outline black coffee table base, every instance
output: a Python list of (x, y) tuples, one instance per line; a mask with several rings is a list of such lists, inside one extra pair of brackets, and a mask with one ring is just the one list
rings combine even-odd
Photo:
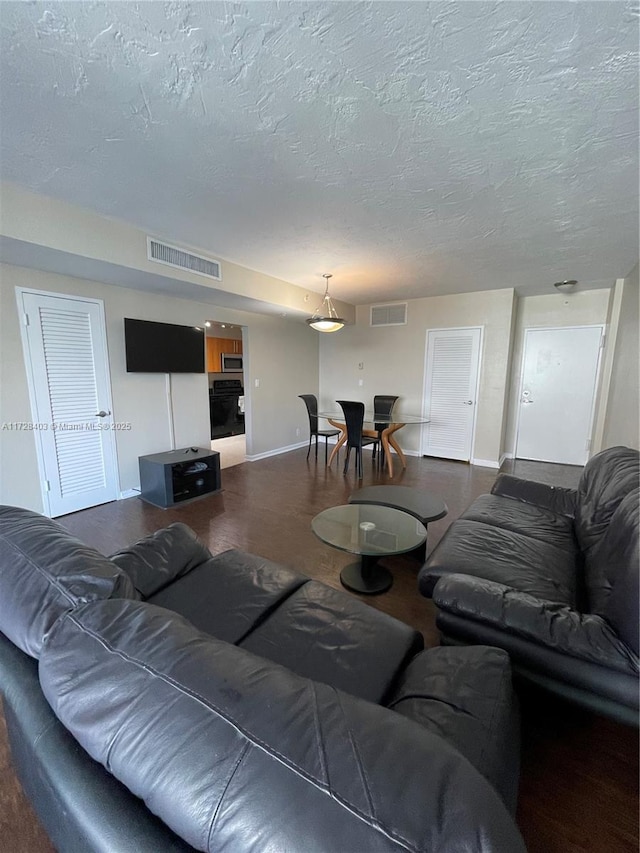
[(341, 571), (340, 578), (342, 584), (349, 590), (362, 594), (372, 595), (384, 593), (392, 586), (394, 576), (386, 569), (379, 565), (375, 556), (363, 555), (360, 561), (347, 566)]

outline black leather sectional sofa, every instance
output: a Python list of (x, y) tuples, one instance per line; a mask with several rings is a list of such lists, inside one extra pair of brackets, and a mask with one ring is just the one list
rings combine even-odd
[(233, 550), (213, 557), (185, 525), (174, 524), (108, 559), (76, 540), (51, 520), (20, 508), (0, 507), (0, 680), (13, 760), (20, 779), (57, 850), (108, 853), (209, 850), (219, 853), (426, 851), (517, 853), (525, 848), (513, 820), (518, 776), (518, 722), (507, 653), (486, 647), (423, 649), (420, 634), (360, 601), (258, 557)]
[(586, 465), (576, 490), (554, 487), (505, 475), (498, 477), (490, 495), (482, 495), (452, 524), (420, 572), (419, 585), (423, 594), (432, 597), (438, 608), (437, 623), (445, 643), (482, 643), (508, 650), (514, 669), (526, 678), (573, 701), (627, 723), (638, 725), (639, 622), (640, 454), (631, 448), (614, 447), (597, 454)]

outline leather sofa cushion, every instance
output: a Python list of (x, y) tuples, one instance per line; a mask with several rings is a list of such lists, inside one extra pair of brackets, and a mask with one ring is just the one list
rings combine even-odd
[(518, 533), (549, 544), (574, 554), (577, 549), (577, 544), (573, 531), (573, 519), (566, 515), (557, 514), (549, 509), (520, 501), (491, 494), (486, 494), (478, 497), (462, 515), (463, 518), (488, 524)]
[[(640, 485), (640, 455), (637, 450), (626, 447), (613, 447), (596, 454), (586, 465), (579, 481), (575, 516), (576, 534), (581, 548), (586, 554), (599, 543), (615, 511), (626, 495)], [(587, 573), (587, 586), (591, 585), (589, 577)]]
[(141, 597), (145, 599), (156, 593), (212, 556), (210, 551), (197, 537), (193, 530), (181, 522), (177, 522), (159, 530), (111, 556), (110, 559), (128, 574)]
[(175, 611), (185, 617), (200, 630), (227, 642), (239, 645), (274, 662), (286, 666), (298, 674), (330, 683), (362, 698), (380, 702), (400, 666), (424, 646), (421, 635), (409, 627), (347, 594), (316, 582), (266, 559), (237, 550), (231, 550), (217, 555), (194, 569), (148, 599), (150, 603)]
[(503, 584), (469, 576), (452, 574), (442, 578), (434, 590), (433, 600), (440, 610), (459, 615), (472, 621), (487, 624), (508, 634), (513, 634), (576, 659), (588, 660), (606, 669), (614, 669), (637, 676), (639, 669), (637, 655), (627, 646), (604, 618), (596, 614), (582, 613), (568, 606), (554, 602), (546, 602)]
[(260, 621), (265, 619), (282, 601), (306, 582), (307, 578), (264, 558), (237, 550), (230, 550), (219, 554), (202, 563), (147, 600), (151, 603), (174, 611), (185, 617), (198, 629), (230, 643), (238, 644)]
[(423, 648), (423, 638), (417, 631), (351, 596), (314, 581), (308, 581), (287, 598), (275, 612), (262, 622), (240, 642), (242, 647), (290, 669), (299, 675), (328, 683), (353, 695), (375, 702), (381, 702), (400, 667)]
[(63, 616), (50, 634), (40, 664), (41, 686), (55, 713), (92, 756), (102, 763), (182, 838), (200, 851), (263, 853), (267, 850), (317, 851), (342, 850), (385, 851), (466, 850), (472, 838), (475, 849), (489, 853), (525, 851), (520, 835), (495, 791), (453, 747), (401, 715), (299, 676), (247, 652), (196, 631), (185, 619), (143, 602), (108, 601), (89, 604)]
[(555, 685), (558, 693), (562, 694), (564, 684), (570, 685), (591, 695), (601, 697), (608, 702), (617, 703), (634, 711), (634, 724), (637, 726), (638, 698), (638, 674), (611, 669), (591, 661), (577, 659), (560, 649), (550, 648), (529, 639), (509, 633), (499, 628), (446, 611), (438, 611), (436, 623), (446, 641), (450, 640), (472, 644), (495, 645), (505, 649), (509, 654), (514, 671), (523, 669), (530, 675), (539, 676), (549, 686)]
[(32, 657), (39, 658), (44, 638), (53, 624), (62, 613), (84, 602), (114, 597), (127, 598), (139, 598), (127, 575), (100, 553), (82, 543), (49, 518), (22, 508), (0, 506), (0, 630), (17, 646)]
[(554, 545), (507, 529), (460, 517), (447, 531), (418, 577), (422, 595), (431, 596), (436, 583), (443, 574), (459, 573), (507, 584), (514, 589), (528, 593), (543, 600), (558, 602), (575, 606), (576, 596), (576, 555)]
[(516, 808), (519, 773), (519, 718), (511, 681), (511, 671), (508, 654), (500, 649), (483, 646), (460, 647), (442, 647), (430, 649), (416, 656), (403, 673), (386, 706), (436, 733), (455, 746), (495, 787), (513, 814)]

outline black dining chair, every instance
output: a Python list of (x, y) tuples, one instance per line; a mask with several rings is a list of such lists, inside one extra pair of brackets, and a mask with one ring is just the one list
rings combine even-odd
[(358, 479), (362, 479), (363, 475), (362, 470), (362, 447), (371, 444), (377, 445), (378, 441), (376, 437), (363, 436), (364, 413), (365, 409), (363, 402), (351, 401), (342, 401), (338, 400), (337, 402), (341, 407), (343, 411), (347, 430), (347, 439), (346, 444), (347, 450), (343, 473), (345, 476), (347, 473), (351, 450), (355, 447), (356, 455), (355, 462)]
[[(387, 395), (375, 395), (373, 399), (374, 407), (374, 414), (389, 416), (392, 414), (395, 404), (399, 396)], [(378, 463), (380, 466), (384, 464), (384, 457), (382, 443), (382, 433), (389, 425), (389, 423), (374, 423), (374, 430), (364, 430), (363, 435), (377, 440), (378, 444), (377, 448), (378, 452)]]
[(316, 396), (312, 394), (297, 395), (305, 402), (309, 419), (309, 425), (310, 431), (308, 452), (306, 457), (308, 461), (313, 438), (315, 437), (315, 457), (317, 462), (318, 450), (318, 437), (321, 436), (325, 438), (325, 466), (327, 463), (328, 454), (327, 456), (328, 437), (340, 436), (340, 430), (336, 429), (330, 429), (322, 430), (318, 429), (318, 406)]

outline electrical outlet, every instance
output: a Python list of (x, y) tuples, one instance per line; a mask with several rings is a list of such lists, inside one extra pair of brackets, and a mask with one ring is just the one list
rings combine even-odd
[(260, 385), (260, 381), (259, 379), (255, 379), (254, 381), (254, 385), (257, 389)]
[(300, 428), (296, 428), (296, 436), (299, 437), (300, 435)]
[(361, 388), (364, 384), (364, 380), (363, 379), (359, 379), (358, 382), (358, 384)]

